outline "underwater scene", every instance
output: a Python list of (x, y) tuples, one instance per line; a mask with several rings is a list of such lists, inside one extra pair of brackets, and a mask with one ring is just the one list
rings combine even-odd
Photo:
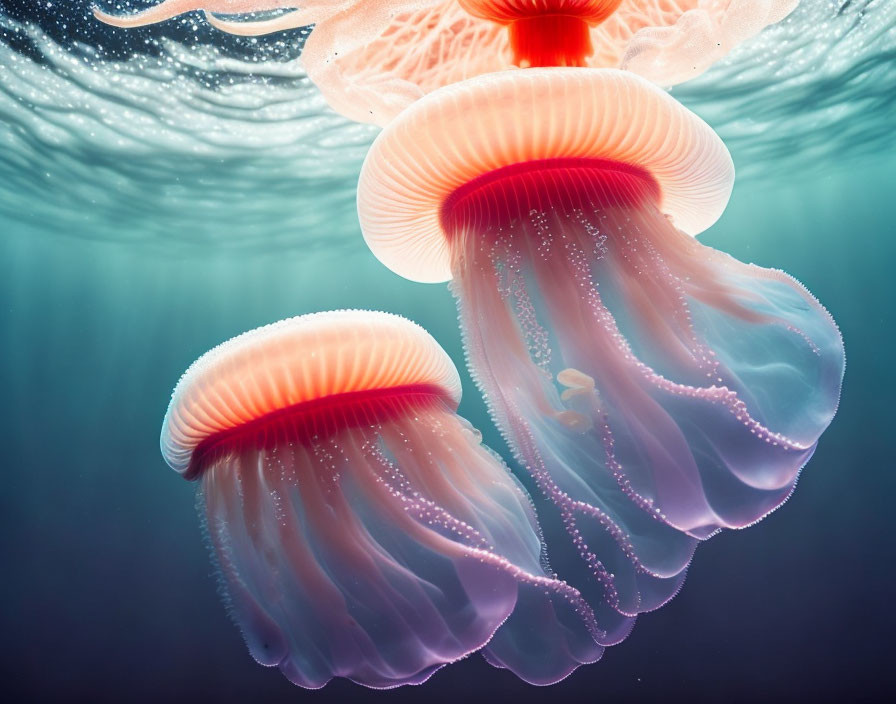
[(9, 701), (107, 702), (456, 701), (876, 701), (892, 699), (896, 549), (890, 517), (896, 478), (888, 437), (896, 422), (892, 264), (896, 248), (896, 1), (873, 0), (0, 0), (0, 377), (7, 486), (0, 499), (2, 679)]

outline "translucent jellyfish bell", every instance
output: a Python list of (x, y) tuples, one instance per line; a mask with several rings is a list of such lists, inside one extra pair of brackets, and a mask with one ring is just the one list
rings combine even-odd
[(546, 684), (562, 679), (580, 664), (598, 660), (605, 645), (622, 639), (632, 624), (606, 608), (596, 614), (576, 590), (550, 576), (529, 497), (496, 455), (480, 444), (480, 434), (455, 413), (460, 395), (460, 381), (451, 359), (423, 329), (398, 316), (360, 311), (341, 311), (296, 317), (243, 334), (208, 352), (190, 367), (176, 387), (162, 428), (161, 449), (168, 464), (187, 478), (199, 480), (202, 510), (230, 610), (257, 662), (278, 667), (294, 684), (317, 689), (337, 675), (376, 689), (422, 682), (440, 667), (484, 647), (487, 659), (531, 682)]
[(550, 65), (577, 65), (626, 68), (666, 87), (693, 78), (765, 27), (787, 17), (799, 0), (305, 0), (300, 9), (274, 18), (251, 21), (216, 18), (213, 13), (237, 14), (291, 6), (279, 0), (166, 0), (157, 7), (128, 17), (96, 12), (99, 20), (124, 27), (160, 21), (191, 10), (204, 9), (213, 26), (233, 34), (258, 35), (314, 24), (301, 56), (309, 75), (335, 110), (356, 121), (385, 125), (411, 103), (439, 87), (484, 74), (517, 66)]
[[(842, 342), (833, 318), (801, 284), (782, 272), (743, 263), (699, 243), (693, 236), (711, 225), (723, 212), (733, 183), (733, 166), (724, 145), (708, 126), (664, 92), (630, 72), (555, 68), (493, 74), (441, 89), (413, 105), (378, 136), (363, 166), (357, 200), (366, 243), (383, 263), (406, 278), (423, 282), (453, 281), (470, 367), (514, 453), (553, 504), (589, 571), (620, 612), (630, 614), (657, 607), (677, 591), (697, 541), (724, 527), (741, 528), (758, 520), (785, 501), (837, 408), (844, 365)], [(549, 548), (558, 525), (548, 526), (542, 516)]]

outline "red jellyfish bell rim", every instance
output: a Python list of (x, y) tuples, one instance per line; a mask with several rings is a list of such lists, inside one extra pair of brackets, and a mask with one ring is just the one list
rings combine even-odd
[(733, 186), (734, 168), (726, 146), (708, 125), (664, 91), (630, 72), (612, 69), (542, 68), (488, 74), (439, 89), (419, 100), (386, 127), (372, 145), (363, 165), (358, 190), (358, 210), (363, 236), (375, 256), (390, 269), (407, 279), (430, 284), (452, 279), (450, 254), (443, 219), (444, 206), (459, 188), (489, 173), (532, 162), (613, 164), (615, 168), (644, 175), (651, 181), (658, 208), (681, 230), (695, 236), (712, 225), (725, 209)]
[(189, 367), (176, 385), (164, 420), (160, 440), (162, 454), (168, 465), (188, 478), (195, 478), (192, 462), (196, 449), (212, 439), (260, 420), (316, 402), (374, 392), (434, 388), (455, 410), (461, 398), (460, 376), (449, 356), (422, 327), (398, 315), (360, 310), (343, 310), (303, 315), (281, 321), (241, 334), (207, 352)]

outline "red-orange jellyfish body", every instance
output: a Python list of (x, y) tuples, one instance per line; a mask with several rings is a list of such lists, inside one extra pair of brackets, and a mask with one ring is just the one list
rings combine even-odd
[(490, 663), (510, 669), (529, 682), (547, 684), (563, 678), (579, 665), (599, 659), (604, 646), (623, 638), (632, 624), (603, 605), (593, 610), (574, 589), (550, 575), (530, 498), (496, 455), (481, 444), (479, 433), (455, 413), (460, 394), (460, 381), (451, 359), (423, 329), (398, 316), (362, 311), (340, 311), (293, 318), (241, 335), (210, 351), (191, 366), (176, 387), (163, 427), (160, 447), (168, 464), (187, 478), (199, 480), (202, 510), (230, 611), (257, 662), (278, 667), (293, 683), (315, 689), (340, 676), (377, 689), (422, 682), (440, 667), (481, 648)]
[(624, 68), (666, 87), (694, 78), (767, 26), (787, 17), (799, 0), (304, 0), (299, 9), (273, 18), (251, 21), (217, 17), (211, 13), (237, 14), (291, 6), (281, 0), (165, 0), (159, 5), (134, 15), (115, 16), (96, 11), (97, 18), (114, 25), (129, 27), (161, 21), (194, 9), (205, 9), (209, 22), (223, 31), (243, 35), (257, 35), (314, 25), (302, 49), (302, 61), (309, 75), (333, 109), (356, 121), (384, 125), (417, 99), (440, 87), (491, 72), (523, 66), (554, 65)]
[(515, 65), (522, 67), (545, 66), (584, 66), (594, 50), (591, 40), (591, 29), (604, 21), (617, 10), (623, 0), (458, 0), (461, 6), (473, 16), (494, 22), (507, 27), (509, 44)]
[[(622, 614), (654, 609), (677, 592), (696, 544), (722, 528), (749, 526), (785, 501), (837, 407), (844, 364), (842, 341), (832, 318), (802, 285), (782, 272), (743, 264), (693, 238), (715, 221), (725, 208), (734, 178), (727, 149), (709, 127), (663, 91), (631, 73), (609, 70), (552, 68), (493, 74), (442, 89), (419, 101), (387, 127), (374, 144), (362, 169), (358, 199), (363, 234), (375, 255), (395, 272), (419, 282), (453, 281), (470, 367), (514, 453), (550, 500), (599, 589), (572, 580), (587, 597), (609, 598)], [(561, 524), (549, 525), (541, 514), (548, 546), (554, 552)]]

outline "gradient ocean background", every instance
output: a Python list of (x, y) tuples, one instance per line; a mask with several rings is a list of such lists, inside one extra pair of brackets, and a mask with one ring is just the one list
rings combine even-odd
[[(711, 123), (729, 144), (739, 173), (725, 216), (702, 239), (742, 259), (783, 269), (803, 281), (833, 313), (844, 334), (848, 363), (841, 408), (788, 504), (755, 527), (716, 537), (699, 549), (682, 593), (660, 611), (642, 616), (629, 639), (552, 689), (533, 688), (473, 657), (440, 671), (424, 686), (377, 693), (340, 680), (317, 692), (304, 691), (254, 662), (221, 605), (194, 507), (194, 489), (164, 465), (158, 449), (158, 432), (173, 384), (192, 359), (229, 336), (284, 317), (335, 307), (377, 308), (403, 314), (427, 327), (463, 368), (454, 303), (445, 285), (423, 286), (400, 279), (378, 264), (361, 241), (352, 199), (358, 168), (375, 129), (351, 125), (328, 111), (301, 73), (301, 32), (254, 40), (221, 36), (193, 16), (128, 34), (88, 20), (86, 0), (0, 0), (0, 372), (3, 487), (0, 502), (0, 689), (14, 701), (382, 701), (862, 701), (893, 696), (896, 568), (894, 513), (896, 234), (896, 4), (893, 0), (805, 0), (790, 18), (674, 94)], [(463, 414), (483, 431), (486, 443), (508, 454), (464, 370)]]

